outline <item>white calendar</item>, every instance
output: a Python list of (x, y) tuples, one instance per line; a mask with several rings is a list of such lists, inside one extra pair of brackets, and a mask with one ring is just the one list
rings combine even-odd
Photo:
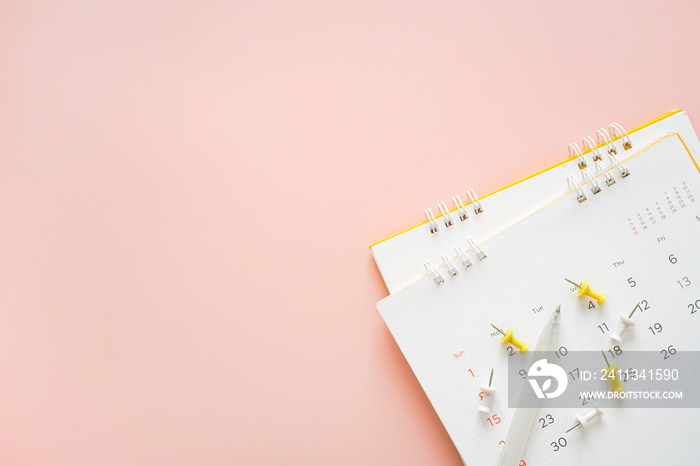
[[(546, 320), (559, 303), (562, 309), (561, 345), (569, 350), (609, 350), (618, 344), (623, 351), (635, 350), (660, 351), (672, 347), (680, 351), (700, 349), (700, 170), (677, 132), (653, 141), (643, 150), (620, 160), (631, 174), (623, 179), (614, 171), (615, 183), (607, 186), (602, 173), (596, 177), (602, 190), (594, 195), (590, 181), (580, 186), (587, 200), (578, 203), (576, 190), (567, 188), (566, 179), (562, 179), (560, 195), (533, 214), (478, 245), (488, 256), (480, 261), (473, 251), (468, 252), (474, 265), (467, 269), (454, 262), (459, 273), (453, 276), (445, 264), (436, 271), (444, 281), (438, 285), (432, 273), (378, 302), (378, 309), (467, 465), (496, 465), (514, 410), (507, 408), (507, 358), (528, 356), (500, 343), (501, 336), (489, 324), (513, 329), (518, 339), (533, 346)], [(584, 408), (558, 409), (542, 413), (545, 422), (534, 425), (522, 465), (661, 464), (695, 464), (695, 428), (700, 409), (609, 409), (590, 428), (564, 432), (577, 422), (574, 415), (588, 410)], [(587, 297), (578, 297), (564, 278), (587, 282), (608, 296), (602, 306)], [(626, 314), (642, 301), (645, 307), (634, 316), (637, 325), (627, 330), (621, 343), (614, 343), (609, 334), (617, 328), (622, 314)], [(481, 385), (485, 384), (493, 367), (495, 387), (489, 414), (479, 412)]]
[[(469, 204), (461, 211), (453, 210), (449, 217), (443, 215), (436, 218), (434, 224), (440, 230), (435, 234), (431, 234), (431, 226), (429, 222), (411, 228), (371, 245), (370, 250), (389, 292), (394, 292), (421, 278), (425, 272), (424, 264), (427, 260), (436, 265), (443, 263), (442, 254), (454, 252), (455, 244), (465, 243), (464, 238), (469, 236), (479, 243), (555, 199), (562, 184), (562, 179), (570, 175), (579, 177), (578, 158), (572, 158), (483, 197), (476, 204)], [(686, 112), (676, 111), (662, 116), (629, 132), (629, 136), (633, 141), (632, 147), (625, 151), (622, 138), (612, 141), (607, 130), (601, 129), (591, 134), (604, 143), (599, 152), (607, 159), (606, 149), (613, 146), (620, 154), (632, 155), (661, 136), (673, 132), (679, 133), (692, 153), (700, 153), (700, 145)], [(460, 199), (468, 202), (467, 196), (472, 193), (463, 191), (460, 198), (458, 193), (452, 197), (453, 206), (457, 207)], [(596, 171), (596, 166), (591, 159), (593, 154), (588, 154), (588, 162), (591, 170)], [(440, 202), (437, 207), (442, 211), (446, 203)], [(434, 203), (431, 211), (439, 215)], [(482, 211), (477, 214), (477, 205)], [(462, 221), (462, 215), (469, 216)]]

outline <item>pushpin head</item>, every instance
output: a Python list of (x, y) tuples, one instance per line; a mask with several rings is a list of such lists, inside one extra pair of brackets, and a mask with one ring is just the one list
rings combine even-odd
[(577, 291), (577, 295), (578, 297), (582, 297), (585, 295), (589, 288), (589, 286), (588, 282), (583, 281), (579, 286), (579, 288)]
[(526, 352), (529, 346), (528, 344), (525, 344), (513, 337), (513, 333), (512, 329), (508, 329), (501, 340), (501, 343), (506, 344), (510, 343), (519, 349), (521, 353)]
[(477, 408), (480, 412), (484, 413), (488, 413), (491, 411), (489, 406), (491, 397), (496, 390), (496, 388), (492, 386), (485, 386), (483, 385), (480, 387), (483, 393), (483, 403)]
[(482, 404), (478, 408), (479, 411), (483, 413), (489, 413), (490, 411), (489, 405), (492, 396), (496, 389), (492, 384), (494, 371), (494, 368), (492, 368), (490, 373), (488, 385), (481, 385), (480, 387), (482, 391)]
[(593, 419), (598, 416), (604, 414), (602, 409), (598, 408), (594, 408), (593, 410), (583, 415), (576, 414), (575, 417), (577, 420), (577, 424), (573, 427), (567, 431), (567, 433), (572, 430), (576, 427), (580, 425), (581, 427), (585, 429), (588, 427), (588, 423)]
[(621, 384), (617, 373), (618, 371), (618, 365), (614, 364), (603, 369), (604, 375), (612, 382), (613, 386), (613, 392), (621, 392), (625, 390), (625, 387)]
[(513, 334), (512, 329), (508, 329), (502, 338), (501, 341), (502, 344), (506, 344), (510, 342)]
[(623, 315), (620, 317), (625, 326), (634, 326), (635, 324), (635, 322), (628, 317)]
[(622, 336), (626, 331), (630, 327), (635, 325), (635, 322), (628, 317), (624, 315), (620, 317), (622, 321), (623, 325), (619, 329), (618, 333), (613, 333), (610, 335), (613, 340), (619, 343), (622, 341)]
[(581, 284), (577, 292), (577, 296), (580, 297), (587, 295), (593, 299), (596, 300), (599, 305), (602, 305), (605, 300), (606, 295), (595, 292), (591, 290), (588, 282), (584, 281)]

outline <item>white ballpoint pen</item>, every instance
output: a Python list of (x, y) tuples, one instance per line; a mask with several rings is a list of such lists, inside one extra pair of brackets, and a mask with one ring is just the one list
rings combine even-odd
[[(520, 465), (529, 435), (537, 415), (537, 407), (528, 408), (518, 407), (515, 411), (505, 442), (504, 448), (499, 459), (498, 466), (516, 466)], [(537, 342), (535, 351), (554, 351), (557, 349), (560, 323), (560, 306), (558, 306), (547, 322)], [(526, 385), (523, 390), (529, 389)], [(520, 399), (526, 398), (523, 394)]]

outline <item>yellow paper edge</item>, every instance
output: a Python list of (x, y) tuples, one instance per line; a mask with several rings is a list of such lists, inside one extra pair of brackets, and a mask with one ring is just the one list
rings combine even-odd
[[(480, 198), (485, 198), (491, 195), (514, 186), (549, 170), (553, 169), (577, 158), (577, 156), (571, 156), (561, 161), (514, 182), (510, 183), (483, 196)], [(628, 134), (631, 134), (683, 111), (681, 109), (677, 109), (670, 112), (666, 113), (628, 131)], [(376, 245), (402, 234), (408, 231), (426, 224), (427, 220), (400, 231), (394, 234), (374, 243), (369, 246), (370, 249)], [(612, 138), (613, 142), (618, 140), (622, 137), (619, 135), (614, 138)], [(590, 148), (583, 151), (584, 155), (591, 152)], [(596, 148), (602, 148), (605, 144), (598, 144)], [(691, 154), (691, 158), (697, 167), (697, 164)], [(453, 208), (448, 212), (454, 212), (457, 208)], [(472, 204), (469, 201), (465, 206)], [(443, 215), (439, 215), (434, 218), (439, 218)]]
[[(566, 193), (555, 199), (554, 199), (530, 214), (508, 226), (479, 243), (480, 246), (495, 238), (500, 235), (555, 203), (560, 201), (573, 193), (576, 189), (572, 189)], [(682, 144), (688, 155), (698, 171), (700, 173), (700, 167), (697, 162), (688, 149), (683, 139), (679, 133), (675, 132), (664, 135), (643, 148), (643, 149), (635, 154), (621, 160), (621, 162), (626, 162), (640, 155), (653, 146), (670, 137), (676, 136)], [(412, 282), (396, 291), (400, 291), (414, 283)], [(605, 173), (601, 173), (593, 176), (597, 178), (603, 176)], [(591, 182), (587, 181), (581, 184), (585, 186)], [(438, 269), (442, 268), (441, 264)], [(657, 120), (653, 120), (649, 124)], [(472, 250), (470, 248), (467, 252)]]

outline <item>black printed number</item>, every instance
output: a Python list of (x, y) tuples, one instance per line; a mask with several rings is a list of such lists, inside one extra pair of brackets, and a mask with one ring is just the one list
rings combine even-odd
[(693, 314), (699, 311), (700, 311), (700, 298), (693, 303), (689, 304), (688, 307), (690, 310), (690, 314)]
[(545, 428), (550, 425), (554, 423), (554, 420), (551, 414), (546, 414), (544, 417), (539, 419), (539, 423), (540, 421), (542, 423), (541, 428)]
[(558, 451), (562, 448), (566, 447), (567, 446), (567, 442), (565, 438), (562, 437), (557, 440), (558, 441), (552, 442), (551, 443), (552, 447), (553, 445), (553, 451), (557, 452)]
[(662, 349), (661, 352), (662, 355), (664, 360), (667, 359), (676, 354), (677, 350), (671, 345), (666, 349)]

